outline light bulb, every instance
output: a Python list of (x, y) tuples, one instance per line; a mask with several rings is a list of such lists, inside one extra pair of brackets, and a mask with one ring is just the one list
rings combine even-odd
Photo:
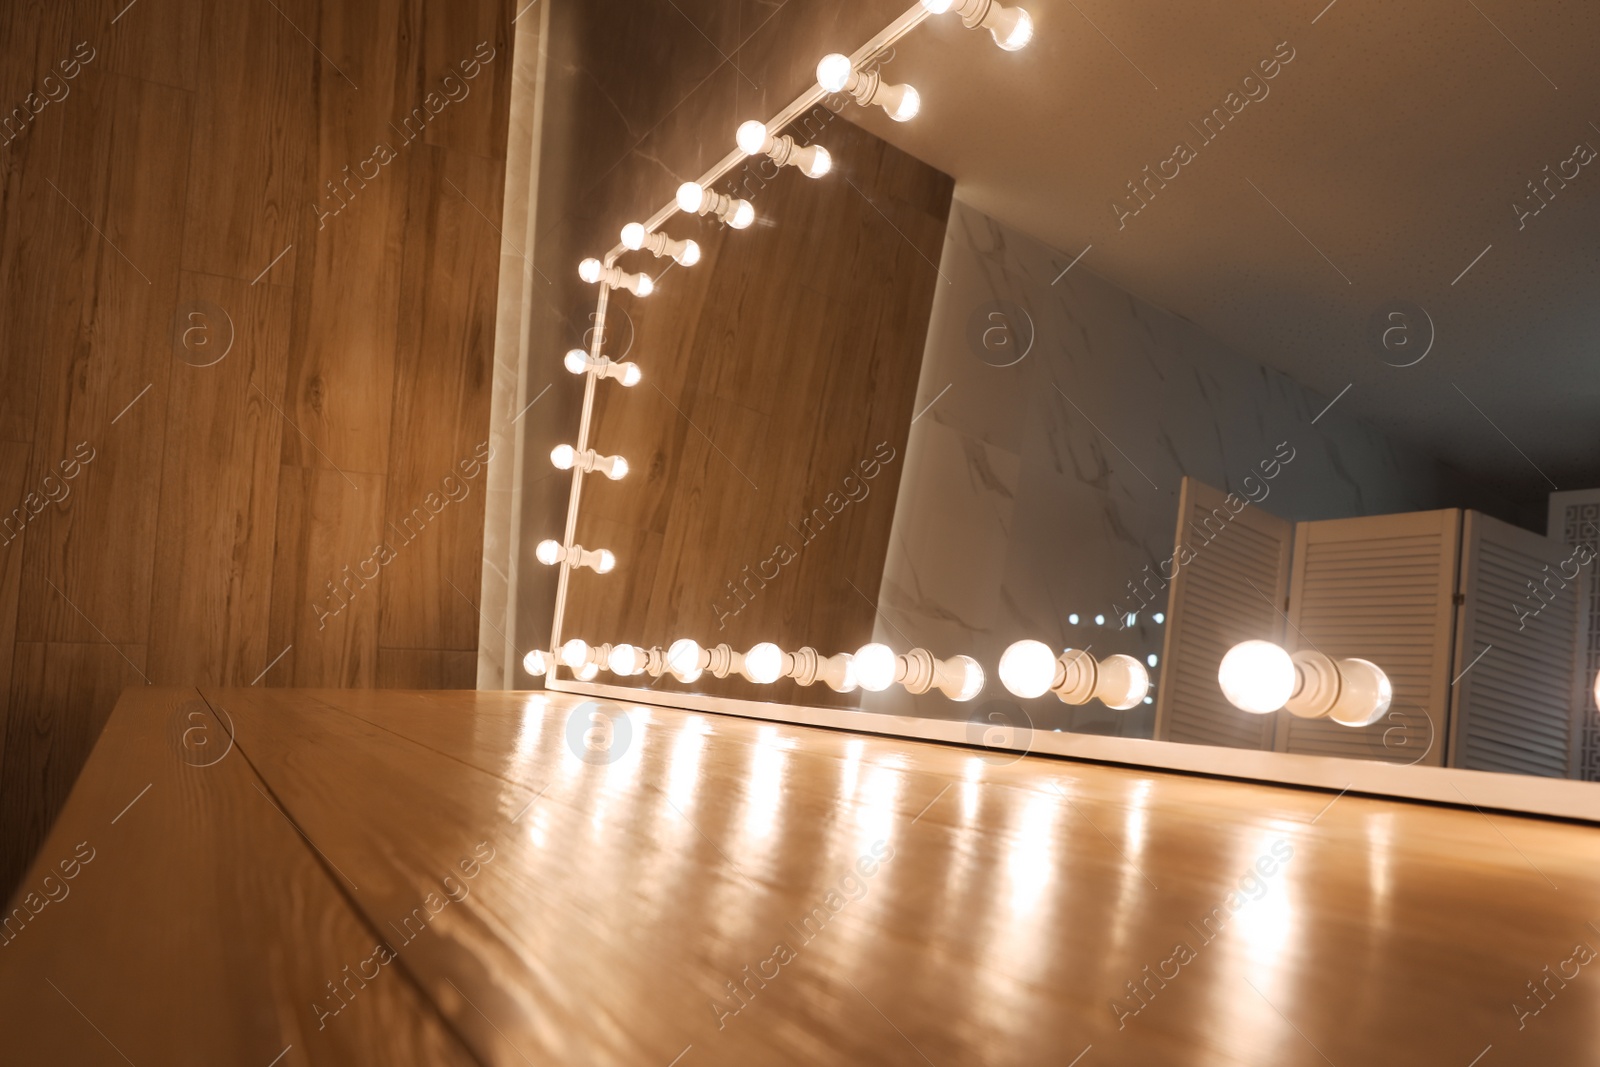
[(668, 670), (681, 682), (691, 683), (697, 680), (703, 672), (700, 662), (702, 653), (700, 646), (691, 639), (680, 639), (673, 642), (667, 653)]
[(563, 552), (561, 544), (553, 539), (544, 539), (537, 544), (535, 554), (539, 562), (548, 566), (553, 566), (562, 560)]
[(587, 283), (593, 284), (599, 281), (603, 271), (603, 266), (599, 259), (587, 258), (581, 261), (578, 271), (581, 279)]
[(1145, 666), (1131, 656), (1118, 654), (1107, 657), (1098, 663), (1098, 675), (1094, 695), (1112, 710), (1127, 710), (1141, 703), (1149, 691), (1149, 678)]
[(643, 668), (643, 654), (641, 650), (629, 644), (619, 644), (612, 649), (608, 657), (607, 667), (611, 673), (621, 676), (632, 676), (638, 674)]
[(693, 266), (701, 260), (702, 254), (701, 247), (693, 240), (684, 240), (682, 249), (673, 257), (681, 266), (688, 267)]
[(847, 693), (855, 691), (859, 686), (859, 680), (857, 676), (853, 655), (842, 653), (829, 662), (839, 662), (841, 665), (839, 669), (830, 672), (824, 680), (831, 688), (840, 693)]
[(589, 366), (589, 357), (583, 349), (572, 349), (567, 352), (564, 358), (564, 365), (572, 374), (582, 374), (586, 372)]
[(640, 273), (638, 279), (633, 288), (636, 296), (643, 297), (648, 297), (653, 291), (654, 287), (654, 283), (652, 279), (648, 274)]
[(807, 162), (801, 166), (802, 173), (811, 178), (820, 178), (831, 172), (833, 164), (831, 155), (826, 149), (819, 145), (812, 145), (808, 150), (810, 154)]
[(930, 14), (941, 14), (949, 11), (953, 4), (954, 0), (921, 0), (922, 5)]
[(745, 155), (751, 156), (765, 152), (768, 141), (768, 130), (764, 124), (756, 120), (751, 120), (739, 125), (736, 135), (736, 141), (739, 148)]
[(1147, 663), (1149, 667), (1155, 667), (1158, 663), (1158, 655), (1152, 653), (1147, 656)]
[(1097, 614), (1095, 617), (1095, 625), (1103, 626), (1105, 622), (1105, 618), (1103, 614)]
[(728, 221), (729, 226), (735, 229), (743, 229), (749, 227), (755, 219), (755, 212), (753, 207), (748, 201), (738, 200), (731, 217)]
[(1369, 661), (1357, 658), (1346, 658), (1337, 662), (1340, 681), (1339, 693), (1328, 713), (1329, 717), (1343, 725), (1354, 728), (1369, 726), (1378, 721), (1389, 710), (1393, 696), (1392, 686), (1385, 672)]
[(817, 80), (819, 85), (825, 92), (836, 93), (845, 89), (853, 73), (853, 67), (848, 57), (837, 52), (825, 56), (819, 63), (817, 69)]
[(575, 450), (570, 444), (561, 444), (551, 450), (550, 458), (553, 465), (557, 468), (563, 470), (571, 470), (577, 456)]
[(1249, 640), (1234, 646), (1222, 659), (1218, 674), (1219, 683), (1226, 698), (1240, 710), (1257, 714), (1269, 714), (1282, 708), (1294, 694), (1297, 679), (1295, 665), (1289, 653), (1274, 643), (1261, 640)]
[(870, 692), (881, 692), (889, 688), (895, 681), (896, 665), (896, 655), (890, 647), (880, 643), (869, 643), (858, 650), (854, 655), (853, 661), (857, 680), (861, 688)]
[(699, 212), (704, 202), (706, 190), (696, 182), (686, 182), (679, 187), (676, 197), (679, 208), (683, 211), (689, 213), (695, 213)]
[(636, 364), (629, 363), (623, 365), (624, 369), (620, 381), (623, 386), (627, 387), (631, 387), (637, 384), (641, 379), (642, 373)]
[(1159, 625), (1164, 623), (1165, 619), (1164, 613), (1158, 612), (1152, 616), (1154, 622)]
[(1023, 640), (1010, 645), (1001, 657), (998, 670), (1003, 687), (1013, 695), (1025, 699), (1037, 698), (1048, 692), (1054, 682), (1057, 665), (1057, 655), (1044, 643), (1034, 640)]
[(909, 85), (885, 85), (879, 91), (874, 100), (884, 108), (891, 119), (898, 122), (905, 122), (911, 120), (919, 113), (921, 105), (920, 95), (916, 89)]
[(522, 662), (525, 672), (534, 677), (539, 677), (547, 674), (550, 666), (549, 659), (543, 651), (533, 650), (525, 655)]
[(744, 659), (745, 675), (750, 681), (760, 684), (769, 684), (775, 682), (782, 676), (783, 664), (783, 652), (777, 645), (769, 642), (764, 642), (756, 645), (747, 652)]
[(594, 565), (594, 570), (600, 574), (606, 574), (613, 570), (616, 564), (616, 559), (613, 553), (607, 549), (598, 549), (598, 558)]
[(1078, 625), (1081, 617), (1076, 613), (1069, 614), (1068, 620), (1071, 625)]
[(996, 3), (982, 23), (989, 29), (999, 47), (1007, 51), (1018, 51), (1031, 41), (1034, 31), (1033, 22), (1028, 12), (1019, 8), (1005, 8)]
[(598, 675), (599, 669), (598, 665), (592, 663), (588, 663), (574, 671), (576, 679), (582, 681), (591, 681)]
[(561, 663), (569, 668), (576, 670), (588, 663), (590, 654), (590, 646), (581, 639), (573, 638), (564, 643), (560, 650)]
[(628, 249), (637, 251), (643, 247), (646, 234), (645, 228), (642, 224), (635, 222), (625, 225), (621, 232), (621, 243)]
[(608, 478), (614, 481), (622, 479), (629, 472), (629, 467), (626, 459), (620, 456), (615, 456), (606, 472)]
[(953, 691), (948, 686), (940, 686), (952, 700), (959, 702), (970, 701), (983, 691), (986, 679), (982, 666), (975, 659), (960, 654), (945, 663), (947, 671), (953, 670), (959, 673), (959, 680)]

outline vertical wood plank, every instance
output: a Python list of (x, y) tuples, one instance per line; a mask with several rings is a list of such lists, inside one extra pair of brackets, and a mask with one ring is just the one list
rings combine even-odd
[(414, 147), (409, 212), (413, 237), (407, 248), (403, 276), (385, 529), (398, 557), (385, 569), (380, 643), (387, 647), (467, 650), (476, 648), (479, 620), (476, 608), (481, 571), (489, 409), (498, 264), (480, 255), (484, 240), (499, 241), (487, 220), (499, 214), (501, 167), (469, 156), (421, 145)]
[(201, 366), (180, 362), (173, 371), (167, 423), (151, 606), (149, 674), (156, 682), (249, 684), (277, 650), (267, 648), (281, 435), (291, 433), (271, 398), (280, 395), (286, 366), (289, 323), (288, 289), (184, 272), (180, 308), (197, 309), (189, 353)]
[(190, 101), (184, 92), (87, 69), (79, 77), (81, 99), (61, 154), (55, 208), (71, 269), (57, 284), (51, 337), (45, 359), (32, 479), (39, 482), (68, 457), (93, 452), (93, 460), (71, 484), (71, 498), (39, 515), (26, 546), (18, 640), (145, 642), (167, 386), (178, 259), (176, 225), (181, 213)]

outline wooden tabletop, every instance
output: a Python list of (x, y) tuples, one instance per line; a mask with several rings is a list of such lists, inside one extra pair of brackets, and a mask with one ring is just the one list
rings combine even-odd
[(1595, 1064), (1600, 1055), (1600, 832), (1584, 825), (942, 746), (558, 695), (141, 688), (126, 692), (9, 911), (0, 942), (0, 1055), (7, 1064), (560, 1064), (689, 1067), (706, 1064), (1403, 1065)]

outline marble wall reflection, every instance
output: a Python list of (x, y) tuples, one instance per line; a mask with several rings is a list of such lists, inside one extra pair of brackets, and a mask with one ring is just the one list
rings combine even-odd
[[(1249, 497), (1272, 514), (1298, 521), (1466, 505), (1503, 515), (1508, 503), (1490, 498), (1456, 470), (1342, 412), (1338, 402), (1223, 346), (1194, 325), (1105, 282), (1075, 257), (1002, 225), (963, 203), (959, 186), (946, 240), (879, 606), (875, 639), (901, 650), (920, 645), (942, 656), (972, 654), (990, 671), (989, 685), (976, 701), (962, 706), (934, 693), (914, 698), (899, 688), (863, 697), (864, 710), (947, 719), (986, 720), (997, 710), (1014, 722), (1018, 704), (1035, 727), (1127, 736), (1152, 736), (1153, 704), (1120, 714), (1098, 705), (1070, 708), (1052, 697), (1017, 703), (999, 684), (993, 669), (1006, 645), (1025, 637), (1106, 654), (1160, 655), (1164, 604), (1139, 605), (1128, 585), (1172, 552), (1180, 481), (1184, 474)], [(1282, 454), (1294, 454), (1270, 482), (1256, 480), (1258, 463)], [(1150, 672), (1160, 686), (1159, 659)], [(1135, 612), (1131, 627), (1116, 623)]]

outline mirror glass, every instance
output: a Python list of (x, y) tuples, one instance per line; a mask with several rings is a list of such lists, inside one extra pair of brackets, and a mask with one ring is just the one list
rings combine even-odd
[(753, 207), (754, 224), (735, 229), (711, 213), (673, 215), (661, 229), (701, 250), (692, 268), (630, 252), (618, 266), (655, 274), (650, 298), (614, 291), (603, 347), (649, 372), (639, 386), (598, 390), (590, 438), (598, 454), (626, 456), (627, 479), (586, 478), (575, 541), (615, 552), (615, 571), (572, 570), (559, 629), (562, 637), (666, 651), (685, 638), (706, 652), (658, 675), (601, 669), (599, 684), (970, 723), (975, 736), (1010, 727), (1584, 779), (1600, 778), (1595, 682), (1600, 663), (1600, 370), (1596, 370), (1600, 130), (1578, 106), (1600, 14), (1567, 9), (1528, 31), (1545, 47), (1534, 57), (1468, 11), (1325, 11), (1315, 19), (1211, 18), (1196, 4), (1114, 42), (1067, 4), (1032, 10), (1033, 39), (1011, 52), (949, 13), (934, 16), (864, 69), (884, 85), (914, 85), (921, 110), (905, 122), (842, 91), (784, 128), (796, 147), (822, 146), (832, 166), (815, 178), (764, 150), (732, 168), (713, 191)]

